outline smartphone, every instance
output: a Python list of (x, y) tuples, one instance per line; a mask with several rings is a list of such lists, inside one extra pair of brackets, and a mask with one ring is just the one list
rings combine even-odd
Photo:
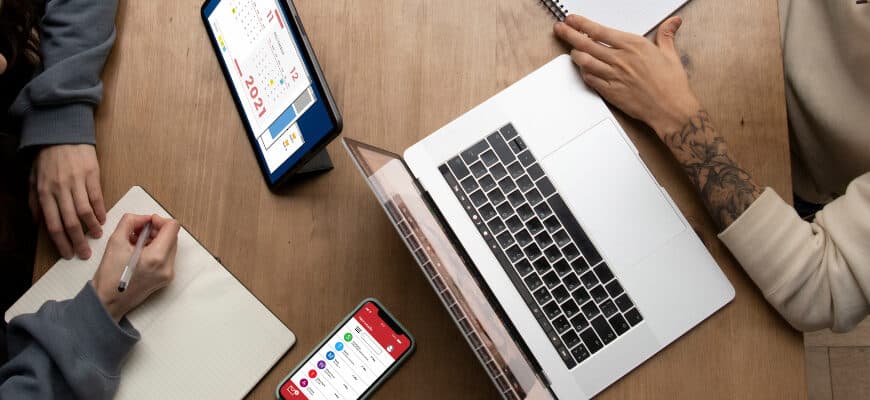
[(276, 398), (286, 400), (344, 400), (367, 399), (415, 350), (415, 340), (407, 330), (376, 300), (370, 298), (365, 300), (338, 325), (283, 381), (276, 389)]

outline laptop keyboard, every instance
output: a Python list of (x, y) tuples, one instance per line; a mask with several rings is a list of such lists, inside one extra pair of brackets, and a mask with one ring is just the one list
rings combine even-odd
[(512, 124), (508, 124), (462, 152), (438, 168), (544, 331), (567, 367), (573, 368), (641, 322), (643, 318), (581, 227)]

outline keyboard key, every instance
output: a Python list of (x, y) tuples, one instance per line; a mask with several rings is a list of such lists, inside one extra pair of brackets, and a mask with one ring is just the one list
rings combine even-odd
[[(548, 261), (554, 263), (562, 258), (561, 252), (559, 250), (555, 245), (553, 245), (544, 250), (544, 254)], [(543, 231), (538, 237), (542, 235), (547, 235)]]
[(508, 194), (507, 198), (508, 200), (514, 208), (517, 208), (522, 205), (525, 204), (526, 201), (523, 195), (518, 191), (515, 191), (509, 194)]
[(580, 345), (571, 350), (571, 352), (574, 357), (578, 363), (582, 362), (590, 356), (590, 354), (583, 344), (580, 344)]
[(514, 127), (511, 123), (508, 123), (500, 129), (500, 131), (505, 140), (509, 140), (517, 136), (518, 134)]
[(571, 274), (569, 274), (564, 277), (563, 278), (563, 282), (565, 283), (566, 287), (569, 291), (573, 291), (580, 287), (580, 282), (576, 276), (577, 275)]
[(515, 242), (514, 238), (510, 234), (507, 230), (501, 234), (497, 236), (497, 238), (498, 242), (502, 249), (503, 248), (507, 248), (514, 244)]
[(564, 276), (570, 273), (571, 272), (571, 268), (569, 264), (563, 259), (553, 264), (554, 269), (560, 277)]
[(577, 289), (572, 293), (572, 296), (578, 304), (583, 304), (592, 298), (591, 297), (591, 296), (585, 288), (581, 287)]
[(597, 276), (596, 278), (592, 271), (589, 271), (581, 276), (580, 278), (583, 283), (587, 288), (591, 288), (597, 285), (598, 283)]
[(497, 132), (488, 136), (487, 140), (495, 151), (499, 158), (503, 163), (508, 163), (512, 162), (515, 158), (515, 156), (508, 146), (504, 138)]
[(515, 264), (514, 267), (519, 275), (519, 276), (524, 277), (533, 271), (533, 269), (530, 263), (526, 260), (521, 260), (521, 261)]
[(506, 227), (504, 223), (499, 218), (495, 218), (488, 223), (488, 226), (493, 235), (497, 235), (507, 228)]
[(506, 222), (506, 224), (511, 232), (515, 233), (524, 227), (523, 223), (520, 220), (517, 216), (514, 216), (509, 218)]
[(579, 333), (583, 342), (589, 351), (593, 354), (600, 350), (603, 346), (603, 344), (591, 327)]
[(627, 295), (628, 294), (623, 294), (615, 299), (615, 303), (621, 312), (625, 312), (634, 306), (633, 305), (633, 304)]
[(542, 305), (546, 304), (552, 300), (553, 298), (550, 293), (547, 289), (542, 287), (532, 294), (537, 302)]
[(485, 166), (490, 167), (495, 164), (498, 160), (498, 159), (495, 153), (491, 150), (487, 150), (480, 154), (480, 157), (483, 162)]
[(626, 313), (625, 312), (625, 317), (631, 326), (634, 326), (641, 322), (643, 319), (641, 315), (637, 309), (635, 308), (634, 308)]
[(470, 176), (461, 181), (461, 183), (463, 190), (467, 193), (471, 193), (475, 191), (479, 186), (473, 177)]
[(557, 303), (562, 304), (566, 300), (570, 298), (570, 294), (564, 286), (560, 285), (552, 290), (552, 295), (554, 299), (555, 299)]
[(487, 173), (487, 170), (483, 163), (479, 161), (477, 161), (470, 165), (469, 168), (473, 176), (478, 179)]
[(521, 138), (518, 137), (514, 139), (509, 141), (509, 146), (514, 153), (519, 153), (526, 149), (526, 146), (524, 142)]
[[(584, 303), (581, 308), (583, 313), (586, 318), (590, 320), (599, 314), (599, 310), (594, 301)], [(534, 274), (531, 275), (534, 276)]]
[(526, 170), (528, 174), (532, 180), (536, 180), (543, 176), (544, 174), (543, 170), (541, 168), (538, 164), (535, 164), (530, 167)]
[(543, 201), (543, 197), (542, 197), (540, 192), (536, 189), (531, 190), (525, 194), (526, 198), (533, 207), (535, 206), (542, 201)]
[(630, 329), (628, 322), (624, 319), (622, 315), (617, 314), (609, 319), (610, 326), (611, 325), (618, 335), (622, 335)]
[[(539, 219), (544, 220), (548, 217), (552, 215), (552, 211), (545, 203), (541, 203), (534, 208), (535, 212)], [(552, 228), (548, 225), (546, 220), (545, 223), (549, 231)], [(556, 228), (550, 232), (554, 232), (559, 228), (556, 226)]]
[(537, 259), (541, 254), (541, 250), (539, 248), (536, 244), (533, 243), (523, 249), (528, 259), (533, 260)]
[(564, 226), (566, 230), (580, 249), (587, 261), (594, 265), (601, 261), (601, 257), (562, 199), (560, 195), (556, 194), (548, 199), (548, 203), (552, 209)]
[(574, 260), (576, 258), (580, 256), (580, 255), (579, 251), (575, 245), (571, 244), (562, 249), (565, 255), (566, 259), (570, 260)]
[(528, 232), (524, 229), (515, 234), (515, 238), (518, 244), (522, 247), (524, 247), (531, 243), (532, 239)]
[[(545, 248), (549, 246), (553, 243), (552, 238), (545, 232), (541, 232), (535, 236), (535, 240), (541, 248)], [(555, 262), (561, 256), (557, 256), (555, 259), (551, 259), (551, 262)], [(558, 249), (556, 248), (556, 252), (558, 253)], [(550, 259), (549, 254), (548, 255), (548, 259)], [(554, 248), (556, 246), (550, 246)], [(544, 254), (547, 254), (546, 250)]]
[(609, 298), (605, 290), (602, 285), (597, 285), (589, 291), (593, 299), (596, 303), (600, 303)]
[(529, 150), (525, 150), (527, 151), (522, 152), (516, 156), (520, 163), (527, 168), (531, 165), (535, 163), (535, 159), (534, 157)]
[[(507, 166), (507, 170), (511, 176), (512, 178), (516, 179), (521, 176), (525, 173), (525, 170), (523, 166), (517, 161), (516, 161), (511, 164)], [(471, 170), (474, 171), (474, 169)]]
[(561, 315), (561, 310), (555, 302), (552, 301), (544, 306), (543, 305), (543, 310), (546, 317), (552, 320), (553, 319)]
[(556, 192), (556, 191), (550, 180), (546, 177), (544, 177), (537, 182), (538, 188), (544, 198), (548, 197), (552, 194)]
[(554, 345), (554, 346), (568, 369), (574, 368), (577, 364), (570, 352), (561, 342), (561, 339), (558, 345)]
[[(561, 248), (570, 243), (570, 238), (567, 233), (563, 230), (560, 230), (553, 234), (553, 237), (557, 245)], [(547, 223), (547, 221), (545, 221), (545, 226)]]
[(582, 313), (578, 314), (569, 320), (571, 324), (577, 331), (581, 331), (589, 326), (589, 324), (588, 320), (584, 317)]
[(612, 316), (617, 313), (617, 306), (609, 298), (600, 304), (600, 309), (606, 318), (610, 318)]
[[(561, 229), (561, 225), (555, 216), (551, 216), (544, 221), (545, 228), (546, 226), (547, 231), (553, 234), (560, 230)], [(540, 204), (545, 206), (545, 203)]]
[(562, 339), (565, 344), (568, 348), (572, 348), (576, 346), (582, 342), (579, 337), (572, 329), (566, 333), (562, 335)]
[(533, 273), (524, 278), (525, 282), (530, 291), (534, 291), (541, 287), (542, 287), (543, 283), (539, 277), (535, 274)]
[(491, 205), (487, 204), (486, 204), (478, 210), (480, 216), (484, 219), (482, 220), (487, 221), (491, 219), (497, 215), (495, 210)]
[(552, 323), (557, 333), (562, 334), (567, 331), (572, 329), (572, 325), (569, 323), (568, 319), (563, 316), (558, 317), (560, 318), (555, 319)]
[(580, 309), (574, 301), (570, 299), (561, 305), (562, 309), (564, 313), (568, 318), (572, 318), (580, 312)]
[(601, 282), (606, 283), (610, 281), (614, 277), (612, 273), (606, 264), (607, 263), (601, 263), (593, 269)]
[(524, 256), (522, 252), (519, 247), (515, 245), (505, 250), (505, 252), (507, 255), (511, 263), (516, 263), (520, 260), (524, 258)]
[(498, 182), (498, 184), (502, 191), (506, 193), (509, 193), (517, 188), (517, 187), (514, 182), (510, 178), (506, 177), (505, 178)]
[(505, 198), (502, 192), (498, 189), (494, 189), (488, 193), (487, 192), (487, 196), (492, 204), (497, 205), (501, 204), (505, 199)]
[(452, 171), (457, 180), (461, 180), (470, 174), (470, 172), (461, 158), (458, 156), (449, 160), (447, 163)]
[(551, 269), (551, 265), (547, 262), (545, 258), (540, 258), (536, 260), (532, 263), (534, 268), (538, 273), (538, 274), (542, 276), (548, 273)]
[(524, 204), (515, 210), (517, 213), (523, 221), (525, 221), (535, 215), (531, 208), (528, 205)]
[(544, 228), (540, 221), (535, 218), (533, 218), (527, 221), (526, 222), (526, 227), (532, 235), (536, 235), (541, 232)]
[(500, 180), (507, 175), (507, 171), (501, 164), (497, 164), (492, 166), (489, 170), (490, 175), (497, 181)]
[(609, 295), (613, 298), (615, 298), (624, 292), (624, 291), (620, 284), (617, 280), (614, 280), (609, 283), (606, 286), (607, 291)]
[(571, 261), (572, 268), (579, 274), (583, 273), (589, 269), (589, 265), (588, 265), (583, 257), (581, 257)]
[(603, 342), (604, 344), (608, 344), (617, 338), (615, 333), (603, 316), (599, 316), (591, 321), (591, 325)]
[(528, 176), (522, 176), (522, 177), (516, 180), (516, 184), (522, 192), (526, 192), (534, 188), (534, 184)]
[(507, 203), (503, 203), (493, 210), (493, 216), (497, 215), (501, 218), (505, 220), (512, 216), (514, 212), (513, 208)]
[(561, 281), (555, 271), (550, 271), (549, 273), (543, 276), (543, 280), (547, 288), (552, 290), (553, 289), (561, 284)]
[(479, 180), (478, 183), (485, 192), (488, 192), (496, 187), (496, 183), (494, 179), (490, 176), (485, 176)]
[(477, 161), (481, 153), (488, 149), (488, 145), (485, 140), (481, 140), (466, 150), (461, 153), (461, 155), (466, 164), (471, 164)]

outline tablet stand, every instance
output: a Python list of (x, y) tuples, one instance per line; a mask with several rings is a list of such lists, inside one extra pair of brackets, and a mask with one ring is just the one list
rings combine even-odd
[(293, 174), (298, 177), (301, 176), (305, 176), (316, 173), (332, 170), (334, 167), (330, 157), (326, 149), (324, 149), (316, 155), (297, 171)]

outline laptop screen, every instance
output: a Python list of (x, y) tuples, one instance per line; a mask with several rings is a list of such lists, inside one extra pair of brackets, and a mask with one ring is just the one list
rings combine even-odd
[(488, 300), (489, 290), (481, 286), (472, 266), (467, 265), (451, 242), (449, 236), (417, 188), (409, 171), (398, 155), (346, 138), (343, 142), (400, 236), (407, 246), (464, 337), (495, 385), (505, 398), (512, 399), (550, 397), (549, 391), (535, 373), (533, 368)]

